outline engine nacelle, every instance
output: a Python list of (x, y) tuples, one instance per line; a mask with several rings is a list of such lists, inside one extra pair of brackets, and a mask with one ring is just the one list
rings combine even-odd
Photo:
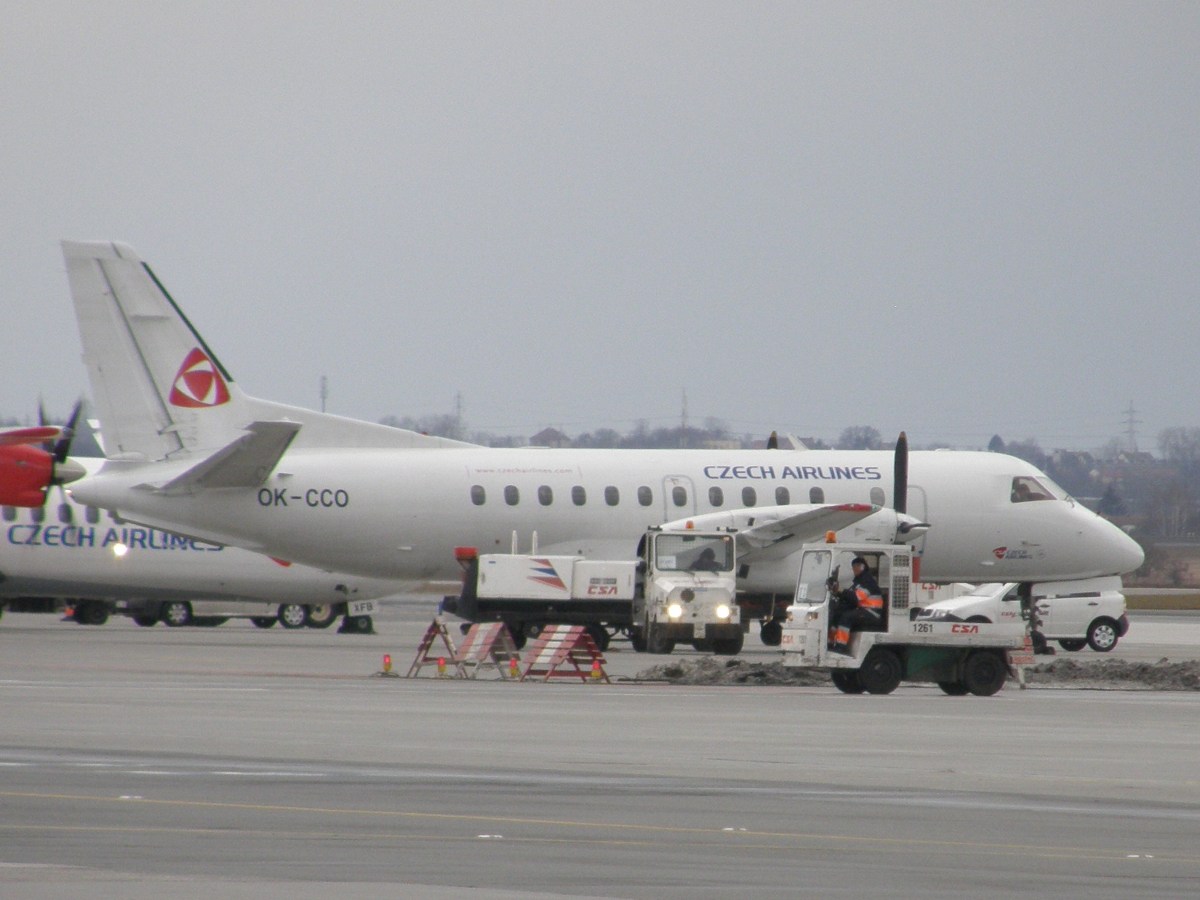
[(0, 505), (23, 507), (39, 507), (44, 504), (46, 492), (54, 477), (54, 458), (49, 452), (27, 444), (0, 446)]

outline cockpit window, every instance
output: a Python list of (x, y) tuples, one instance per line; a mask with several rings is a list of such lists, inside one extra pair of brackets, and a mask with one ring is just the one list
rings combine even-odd
[(1017, 476), (1012, 479), (1011, 498), (1013, 503), (1062, 499), (1061, 491), (1055, 491), (1056, 486), (1047, 480), (1044, 481), (1031, 476)]

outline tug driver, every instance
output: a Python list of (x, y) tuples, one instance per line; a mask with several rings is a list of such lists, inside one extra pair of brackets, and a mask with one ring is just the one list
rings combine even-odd
[(852, 561), (853, 580), (850, 588), (839, 592), (837, 582), (831, 578), (828, 587), (837, 595), (831, 634), (831, 650), (847, 654), (852, 630), (876, 629), (883, 624), (883, 598), (880, 588), (865, 559), (857, 555)]

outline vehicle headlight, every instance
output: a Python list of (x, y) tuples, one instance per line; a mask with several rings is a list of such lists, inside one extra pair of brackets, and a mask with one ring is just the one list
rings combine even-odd
[(683, 606), (678, 602), (673, 602), (668, 605), (667, 611), (670, 619), (677, 619), (681, 617), (683, 612)]
[(731, 611), (729, 606), (725, 604), (718, 604), (715, 609), (716, 616), (721, 619), (725, 619), (729, 617)]

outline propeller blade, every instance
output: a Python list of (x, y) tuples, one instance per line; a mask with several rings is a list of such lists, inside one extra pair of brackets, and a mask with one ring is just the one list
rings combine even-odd
[(907, 509), (908, 471), (908, 445), (906, 433), (902, 431), (897, 440), (895, 449), (893, 499), (893, 506), (896, 512), (902, 514), (906, 513)]
[(778, 437), (777, 432), (773, 430), (767, 440), (766, 449), (773, 450), (778, 449)]
[(67, 460), (83, 405), (82, 398), (77, 401), (67, 422), (63, 429), (63, 433), (59, 440), (55, 442), (53, 453), (55, 462), (60, 465)]

